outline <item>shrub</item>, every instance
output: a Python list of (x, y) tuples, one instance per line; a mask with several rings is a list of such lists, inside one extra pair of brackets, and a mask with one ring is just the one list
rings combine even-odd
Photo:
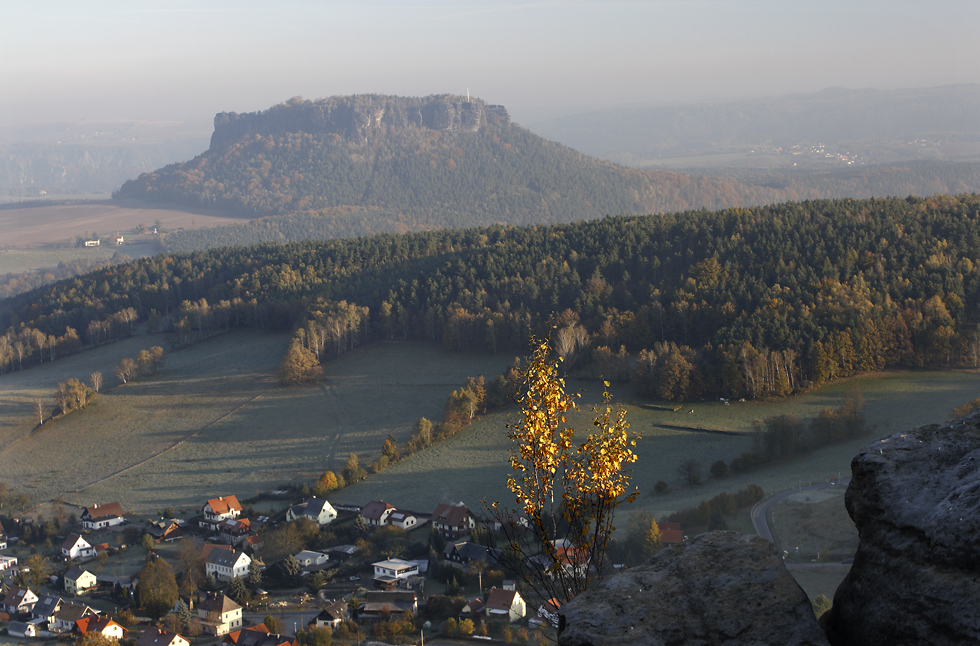
[(663, 494), (669, 491), (669, 486), (667, 482), (663, 480), (658, 480), (654, 487), (655, 493), (659, 494)]

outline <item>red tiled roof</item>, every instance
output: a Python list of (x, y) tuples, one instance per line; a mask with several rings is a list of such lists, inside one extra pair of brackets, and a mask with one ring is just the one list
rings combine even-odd
[(242, 512), (242, 507), (235, 495), (229, 495), (210, 500), (207, 501), (207, 506), (210, 506), (214, 514), (218, 515), (226, 513), (231, 510)]

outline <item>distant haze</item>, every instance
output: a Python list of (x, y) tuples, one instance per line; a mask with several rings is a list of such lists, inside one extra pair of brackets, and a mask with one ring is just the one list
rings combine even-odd
[(168, 121), (206, 119), (221, 111), (252, 112), (300, 95), (310, 98), (359, 93), (418, 95), (471, 92), (485, 100), (506, 105), (518, 124), (606, 107), (709, 100), (816, 91), (833, 86), (883, 89), (980, 82), (979, 3), (973, 0), (939, 2), (838, 0), (552, 2), (428, 0), (424, 2), (209, 0), (92, 0), (87, 2), (7, 0), (0, 7), (0, 129), (41, 122), (120, 119)]

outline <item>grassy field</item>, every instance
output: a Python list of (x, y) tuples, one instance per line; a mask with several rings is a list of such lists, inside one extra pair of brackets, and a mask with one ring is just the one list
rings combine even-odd
[(50, 247), (25, 249), (6, 249), (0, 252), (0, 274), (11, 273), (20, 273), (34, 269), (56, 267), (59, 263), (83, 259), (109, 258), (118, 253), (133, 258), (155, 255), (160, 252), (160, 245), (157, 237), (148, 235), (138, 236), (126, 235), (127, 242), (123, 245), (104, 245), (92, 248), (81, 247), (63, 248)]
[(159, 374), (105, 391), (88, 409), (34, 430), (30, 398), (39, 393), (50, 402), (57, 382), (73, 376), (82, 378), (100, 369), (111, 384), (113, 367), (122, 357), (133, 356), (142, 348), (166, 343), (164, 336), (142, 336), (22, 372), (0, 376), (0, 479), (29, 494), (37, 502), (60, 496), (77, 505), (119, 500), (127, 510), (151, 513), (167, 506), (194, 507), (210, 496), (231, 492), (246, 497), (289, 481), (311, 481), (325, 469), (341, 469), (350, 451), (360, 453), (365, 463), (376, 456), (389, 431), (404, 442), (417, 417), (440, 418), (446, 396), (469, 375), (499, 373), (507, 362), (506, 358), (442, 354), (437, 348), (418, 345), (379, 345), (361, 349), (327, 365), (325, 383), (313, 388), (283, 389), (276, 385), (275, 370), (288, 342), (288, 336), (241, 332), (218, 337), (167, 355), (167, 365)]
[[(140, 224), (150, 227), (159, 221), (164, 230), (172, 231), (178, 228), (201, 228), (242, 223), (245, 219), (214, 212), (198, 210), (193, 211), (170, 208), (159, 208), (121, 201), (98, 201), (93, 203), (0, 209), (0, 274), (55, 266), (61, 261), (112, 255), (117, 251), (134, 258), (159, 253), (159, 244), (155, 236), (134, 234)], [(106, 237), (118, 233), (122, 233), (128, 242), (122, 246), (105, 245), (95, 248), (57, 249), (54, 245), (66, 243), (70, 236), (84, 236), (94, 233)]]
[[(110, 378), (117, 361), (154, 344), (167, 346), (165, 336), (141, 336), (29, 370), (0, 376), (0, 478), (40, 502), (59, 496), (79, 505), (120, 499), (125, 508), (149, 513), (167, 507), (197, 506), (204, 497), (226, 493), (248, 496), (287, 481), (311, 481), (325, 469), (340, 470), (349, 452), (358, 452), (364, 465), (377, 456), (388, 432), (403, 443), (418, 416), (440, 419), (446, 396), (469, 375), (497, 375), (511, 357), (447, 354), (425, 345), (383, 344), (360, 349), (326, 366), (324, 384), (287, 390), (276, 385), (275, 370), (289, 339), (285, 336), (236, 331), (169, 354), (166, 367), (159, 374), (108, 390), (88, 409), (35, 431), (30, 398), (39, 393), (51, 404), (56, 382), (72, 376), (83, 378), (98, 369)], [(641, 495), (633, 507), (661, 515), (698, 504), (703, 499), (755, 483), (771, 493), (848, 474), (850, 458), (873, 436), (820, 450), (800, 459), (692, 487), (682, 484), (676, 464), (693, 455), (706, 468), (717, 459), (729, 460), (748, 448), (752, 420), (783, 412), (810, 417), (826, 406), (838, 407), (846, 385), (840, 384), (797, 398), (775, 403), (689, 403), (676, 413), (650, 409), (622, 386), (613, 395), (628, 407), (632, 427), (643, 434), (634, 476)], [(463, 501), (477, 509), (482, 498), (508, 500), (504, 486), (508, 445), (505, 428), (514, 411), (485, 416), (462, 433), (334, 496), (334, 502), (356, 504), (379, 498), (419, 511), (429, 511), (441, 501)], [(868, 401), (867, 417), (877, 436), (943, 419), (951, 408), (976, 396), (980, 375), (969, 372), (925, 372), (881, 375), (856, 381)], [(592, 419), (587, 406), (571, 419), (578, 428), (588, 430)], [(587, 382), (572, 381), (572, 388), (588, 387), (582, 401), (594, 401), (599, 392)], [(652, 487), (661, 478), (670, 484), (671, 492), (656, 496)], [(729, 431), (725, 434), (688, 431), (680, 426)]]
[[(654, 410), (635, 400), (627, 387), (614, 388), (614, 399), (627, 407), (632, 428), (643, 435), (638, 447), (639, 460), (634, 469), (634, 480), (641, 494), (631, 509), (648, 509), (661, 517), (673, 511), (690, 507), (723, 491), (733, 492), (755, 482), (769, 494), (849, 474), (849, 462), (861, 447), (875, 437), (945, 419), (953, 407), (975, 397), (980, 387), (980, 374), (969, 372), (886, 373), (830, 386), (802, 396), (777, 402), (741, 403), (700, 402), (685, 405), (678, 413)], [(445, 500), (461, 500), (474, 507), (483, 498), (509, 500), (504, 486), (508, 445), (505, 426), (513, 417), (513, 411), (488, 415), (457, 436), (337, 494), (337, 501), (355, 503), (383, 497), (391, 502), (426, 510)], [(874, 428), (870, 436), (824, 448), (791, 462), (771, 465), (751, 472), (715, 480), (706, 477), (703, 485), (692, 488), (681, 481), (676, 465), (691, 455), (700, 461), (705, 473), (712, 462), (721, 459), (727, 461), (751, 447), (749, 436), (753, 420), (785, 412), (811, 418), (826, 406), (838, 407), (849, 384), (860, 387), (867, 401), (867, 421)], [(575, 427), (587, 431), (592, 425), (587, 403), (585, 412), (569, 417)], [(572, 388), (586, 387), (583, 402), (595, 401), (600, 391), (585, 382), (572, 381)], [(663, 478), (672, 489), (665, 495), (654, 494), (654, 484)], [(722, 434), (680, 430), (682, 426), (733, 432)], [(411, 504), (391, 492), (411, 491)]]

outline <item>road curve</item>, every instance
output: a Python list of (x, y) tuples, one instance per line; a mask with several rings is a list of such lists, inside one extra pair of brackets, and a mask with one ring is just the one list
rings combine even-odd
[(796, 493), (807, 491), (839, 486), (846, 486), (850, 481), (850, 477), (839, 481), (827, 482), (820, 483), (806, 487), (791, 489), (772, 496), (761, 501), (754, 506), (751, 511), (751, 519), (756, 532), (760, 536), (772, 542), (774, 542), (770, 528), (767, 521), (767, 514), (771, 505), (784, 499)]

